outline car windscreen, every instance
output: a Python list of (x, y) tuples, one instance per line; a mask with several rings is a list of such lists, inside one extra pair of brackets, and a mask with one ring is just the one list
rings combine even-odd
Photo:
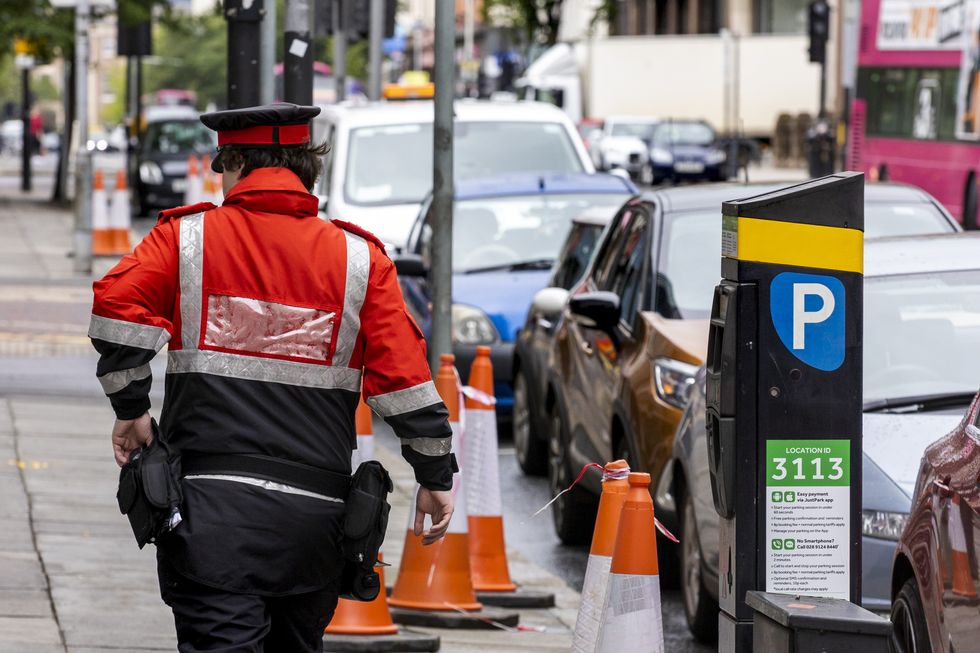
[(980, 381), (980, 297), (980, 270), (864, 278), (864, 402), (908, 397), (954, 393), (974, 393)]
[[(549, 269), (570, 229), (572, 219), (587, 210), (597, 207), (607, 208), (613, 214), (631, 195), (624, 193), (580, 194), (549, 194), (457, 200), (454, 207), (453, 240), (453, 268), (455, 272), (470, 272), (489, 269)], [(431, 229), (427, 224), (422, 231), (421, 253), (424, 259), (429, 260)]]
[(610, 132), (610, 136), (626, 136), (635, 137), (647, 141), (651, 139), (656, 123), (642, 122), (638, 123), (616, 122), (611, 125)]
[(204, 126), (199, 120), (164, 121), (149, 123), (144, 140), (147, 152), (154, 153), (168, 154), (213, 153), (217, 144), (216, 133)]
[[(346, 201), (356, 205), (377, 205), (421, 202), (432, 187), (432, 154), (433, 140), (431, 124), (406, 124), (355, 128), (351, 131), (344, 189)], [(565, 173), (582, 172), (584, 168), (571, 139), (562, 123), (524, 122), (469, 122), (457, 121), (454, 128), (454, 171), (457, 179), (468, 179), (512, 173), (547, 171)]]
[(668, 122), (659, 124), (653, 134), (654, 143), (661, 146), (680, 145), (709, 145), (715, 141), (715, 135), (711, 128), (704, 123), (694, 122)]
[(911, 203), (901, 203), (865, 202), (865, 237), (870, 238), (890, 236), (899, 236), (951, 232), (955, 229), (938, 207), (929, 202)]
[(677, 212), (664, 222), (663, 234), (659, 250), (659, 261), (656, 281), (655, 310), (667, 318), (698, 319), (709, 317), (714, 288), (720, 278), (721, 234), (721, 215), (719, 206), (718, 210)]

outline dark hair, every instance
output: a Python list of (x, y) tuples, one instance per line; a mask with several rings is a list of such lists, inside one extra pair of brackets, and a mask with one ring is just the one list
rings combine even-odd
[(328, 144), (324, 142), (317, 145), (311, 143), (303, 146), (283, 147), (237, 147), (224, 149), (221, 154), (221, 164), (226, 169), (236, 169), (241, 167), (241, 177), (245, 177), (252, 171), (258, 168), (279, 167), (286, 168), (296, 174), (306, 189), (312, 189), (323, 168), (323, 158), (329, 150)]

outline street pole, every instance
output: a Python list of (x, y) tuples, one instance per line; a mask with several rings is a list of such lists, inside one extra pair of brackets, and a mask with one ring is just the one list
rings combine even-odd
[(346, 68), (347, 46), (347, 16), (345, 0), (331, 0), (332, 7), (333, 45), (334, 52), (333, 61), (333, 70), (336, 92), (336, 102), (342, 102), (346, 96)]
[(307, 0), (286, 0), (285, 9), (285, 31), (283, 60), (284, 64), (284, 85), (283, 100), (302, 105), (311, 105), (313, 101), (313, 50), (311, 38), (311, 3)]
[(32, 191), (32, 180), (31, 157), (33, 146), (30, 119), (30, 68), (25, 65), (22, 69), (22, 83), (23, 89), (21, 117), (23, 126), (22, 145), (22, 178), (21, 191), (26, 192)]
[(819, 101), (819, 113), (818, 117), (823, 120), (826, 116), (826, 96), (827, 74), (827, 64), (825, 58), (820, 65), (820, 78)]
[(384, 0), (370, 0), (369, 60), (369, 81), (368, 88), (370, 101), (380, 101), (382, 83), (381, 79), (382, 71), (382, 43), (383, 37), (385, 4)]
[(454, 0), (435, 0), (434, 128), (433, 133), (434, 145), (433, 170), (432, 229), (430, 284), (432, 291), (432, 325), (429, 349), (430, 365), (434, 373), (439, 368), (441, 354), (451, 352), (452, 266), (453, 198), (454, 193), (453, 170), (453, 124), (455, 24)]
[(276, 55), (275, 49), (276, 41), (277, 13), (277, 2), (272, 0), (265, 6), (261, 24), (260, 77), (260, 103), (265, 104), (272, 103), (275, 99), (275, 88), (274, 71)]
[[(75, 9), (75, 89), (76, 109), (75, 114), (78, 125), (78, 146), (76, 155), (75, 206), (74, 269), (76, 273), (89, 274), (92, 270), (91, 161), (87, 148), (88, 136), (88, 83), (89, 47), (88, 35), (89, 27), (89, 0), (79, 0)], [(65, 143), (64, 147), (69, 148), (71, 143)]]
[(228, 27), (227, 102), (229, 108), (241, 108), (260, 104), (259, 79), (260, 74), (259, 65), (260, 54), (259, 49), (261, 33), (260, 25), (263, 7), (263, 0), (225, 0), (225, 16)]

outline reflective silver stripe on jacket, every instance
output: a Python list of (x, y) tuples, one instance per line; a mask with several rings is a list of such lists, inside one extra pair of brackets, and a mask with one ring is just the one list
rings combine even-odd
[(200, 338), (201, 316), (203, 297), (204, 233), (203, 223), (204, 213), (180, 218), (180, 260), (179, 264), (180, 288), (181, 341), (183, 349), (188, 350), (197, 349)]
[(343, 499), (324, 495), (281, 483), (250, 477), (233, 475), (215, 474), (197, 474), (184, 477), (185, 480), (193, 480), (197, 479), (212, 480), (218, 480), (248, 484), (268, 490), (303, 496), (342, 504), (345, 503)]
[(111, 372), (98, 377), (101, 384), (106, 395), (110, 395), (122, 390), (134, 381), (144, 379), (151, 375), (151, 369), (148, 363), (138, 367)]
[(158, 351), (170, 340), (170, 334), (165, 328), (92, 315), (88, 332), (88, 337), (120, 345)]
[(179, 350), (168, 352), (167, 374), (192, 373), (204, 373), (233, 378), (325, 389), (339, 389), (360, 392), (361, 371), (345, 367), (337, 367), (206, 350)]
[(357, 336), (360, 330), (360, 312), (363, 305), (368, 284), (370, 268), (370, 255), (368, 246), (365, 240), (359, 236), (345, 231), (347, 246), (347, 266), (343, 314), (337, 334), (337, 340), (332, 365), (346, 367), (350, 362)]
[(421, 437), (415, 438), (402, 439), (401, 443), (421, 454), (431, 456), (442, 456), (450, 453), (452, 448), (452, 437), (438, 438)]
[(432, 381), (429, 381), (412, 387), (388, 393), (367, 398), (367, 404), (383, 418), (410, 412), (436, 404), (442, 400)]

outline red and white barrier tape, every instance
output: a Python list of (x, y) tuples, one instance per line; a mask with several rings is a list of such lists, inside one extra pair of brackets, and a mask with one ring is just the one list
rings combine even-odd
[[(566, 488), (560, 492), (547, 503), (530, 516), (534, 518), (550, 506), (564, 494), (572, 490), (582, 479), (588, 470), (593, 468), (601, 470), (603, 474), (603, 480), (620, 480), (628, 477), (630, 472), (629, 468), (623, 469), (607, 468), (597, 463), (587, 463), (581, 470), (573, 482)], [(655, 517), (654, 519), (657, 530), (665, 537), (673, 543), (679, 543), (679, 539), (663, 526), (661, 522)]]
[(449, 602), (443, 602), (446, 606), (459, 613), (475, 617), (477, 620), (507, 632), (546, 632), (546, 628), (541, 626), (532, 626), (519, 623), (515, 628), (488, 618), (476, 616), (472, 611), (467, 611)]

